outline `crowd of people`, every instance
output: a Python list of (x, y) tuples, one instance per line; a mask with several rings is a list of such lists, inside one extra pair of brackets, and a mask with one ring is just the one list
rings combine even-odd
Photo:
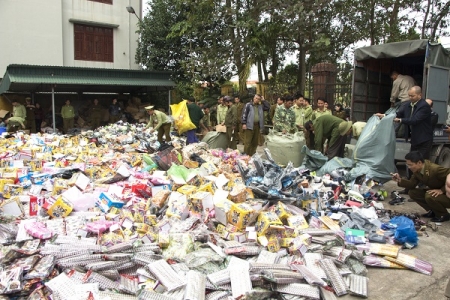
[[(53, 115), (52, 106), (45, 112), (38, 101), (33, 104), (29, 96), (25, 100), (25, 105), (16, 100), (12, 101), (13, 110), (0, 119), (0, 126), (3, 124), (8, 132), (14, 132), (18, 130), (28, 129), (32, 133), (39, 133), (44, 126), (53, 126)], [(64, 133), (68, 133), (72, 129), (76, 127), (75, 122), (77, 113), (70, 100), (66, 100), (60, 111), (55, 113), (55, 127), (59, 129)], [(95, 129), (104, 124), (103, 121), (105, 116), (106, 108), (102, 105), (100, 105), (98, 99), (94, 99), (91, 105), (87, 109), (86, 114), (91, 129)], [(123, 107), (118, 102), (115, 97), (107, 109), (109, 116), (109, 123), (114, 123), (122, 119), (123, 113)]]

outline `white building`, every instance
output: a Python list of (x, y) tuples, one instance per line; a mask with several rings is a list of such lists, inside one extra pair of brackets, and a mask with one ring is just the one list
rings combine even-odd
[[(0, 31), (0, 77), (4, 75), (8, 65), (19, 64), (48, 66), (81, 67), (138, 70), (140, 66), (134, 62), (138, 37), (137, 33), (139, 21), (137, 17), (141, 18), (142, 5), (141, 0), (0, 0), (0, 18), (1, 22)], [(128, 12), (126, 6), (133, 7), (137, 15)]]

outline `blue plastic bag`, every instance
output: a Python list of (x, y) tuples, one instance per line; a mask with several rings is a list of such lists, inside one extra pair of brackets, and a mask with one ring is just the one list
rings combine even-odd
[(401, 244), (408, 243), (412, 245), (417, 246), (418, 242), (418, 236), (414, 226), (414, 222), (410, 219), (406, 217), (402, 216), (398, 216), (400, 217), (395, 217), (391, 219), (389, 223), (397, 225), (394, 236), (395, 241)]

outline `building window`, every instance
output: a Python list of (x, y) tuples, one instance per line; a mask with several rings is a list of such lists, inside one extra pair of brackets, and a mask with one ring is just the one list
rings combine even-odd
[(74, 24), (74, 36), (75, 60), (96, 61), (109, 62), (113, 62), (113, 29), (111, 28), (84, 25), (80, 24)]
[(108, 4), (113, 4), (113, 0), (88, 0), (91, 1), (98, 2)]

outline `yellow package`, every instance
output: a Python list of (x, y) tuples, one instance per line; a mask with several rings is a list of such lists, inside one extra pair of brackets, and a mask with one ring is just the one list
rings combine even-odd
[(275, 212), (261, 212), (259, 216), (255, 226), (255, 230), (257, 231), (257, 236), (265, 235), (271, 226), (283, 226), (283, 224), (280, 220)]
[(68, 216), (71, 212), (73, 208), (72, 207), (68, 202), (64, 201), (62, 197), (60, 196), (49, 208), (47, 212), (49, 215), (56, 218)]
[(280, 249), (280, 245), (277, 237), (273, 236), (271, 236), (270, 238), (269, 236), (267, 247), (268, 251), (272, 252), (273, 253), (277, 253)]
[(8, 199), (16, 196), (20, 196), (23, 192), (23, 187), (19, 185), (9, 184), (5, 184), (3, 190), (3, 197)]
[(43, 164), (41, 160), (31, 160), (29, 163), (29, 165), (31, 169), (31, 171), (35, 172), (37, 171), (41, 171), (42, 169)]
[(144, 216), (144, 223), (149, 224), (147, 225), (155, 226), (157, 223), (157, 216), (152, 214), (147, 214), (145, 215)]
[(207, 183), (206, 183), (200, 186), (198, 189), (199, 192), (203, 192), (201, 191), (212, 193), (210, 194), (214, 195), (214, 189), (212, 183), (213, 182), (209, 182)]
[(286, 221), (286, 220), (291, 214), (289, 213), (287, 208), (285, 204), (280, 201), (279, 201), (275, 207), (275, 212), (281, 221)]
[(56, 196), (60, 195), (69, 187), (68, 185), (68, 181), (63, 179), (56, 179), (53, 185), (52, 196)]
[(14, 184), (14, 180), (12, 179), (0, 178), (0, 192), (3, 192), (4, 188), (5, 185), (8, 184), (12, 185)]
[(187, 196), (188, 196), (196, 192), (197, 191), (197, 187), (196, 186), (188, 185), (183, 185), (183, 186), (177, 189), (177, 193), (178, 192)]
[(134, 225), (136, 228), (136, 230), (138, 233), (145, 234), (149, 231), (150, 228), (148, 224), (142, 223), (135, 223)]
[(135, 155), (137, 154), (133, 155), (132, 155), (130, 160), (130, 164), (134, 167), (135, 167), (141, 164), (142, 162), (142, 157), (139, 155)]
[(241, 230), (248, 226), (252, 217), (253, 213), (254, 215), (254, 210), (249, 204), (245, 203), (233, 203), (233, 204), (228, 214), (228, 222), (234, 225), (239, 229), (237, 230)]

